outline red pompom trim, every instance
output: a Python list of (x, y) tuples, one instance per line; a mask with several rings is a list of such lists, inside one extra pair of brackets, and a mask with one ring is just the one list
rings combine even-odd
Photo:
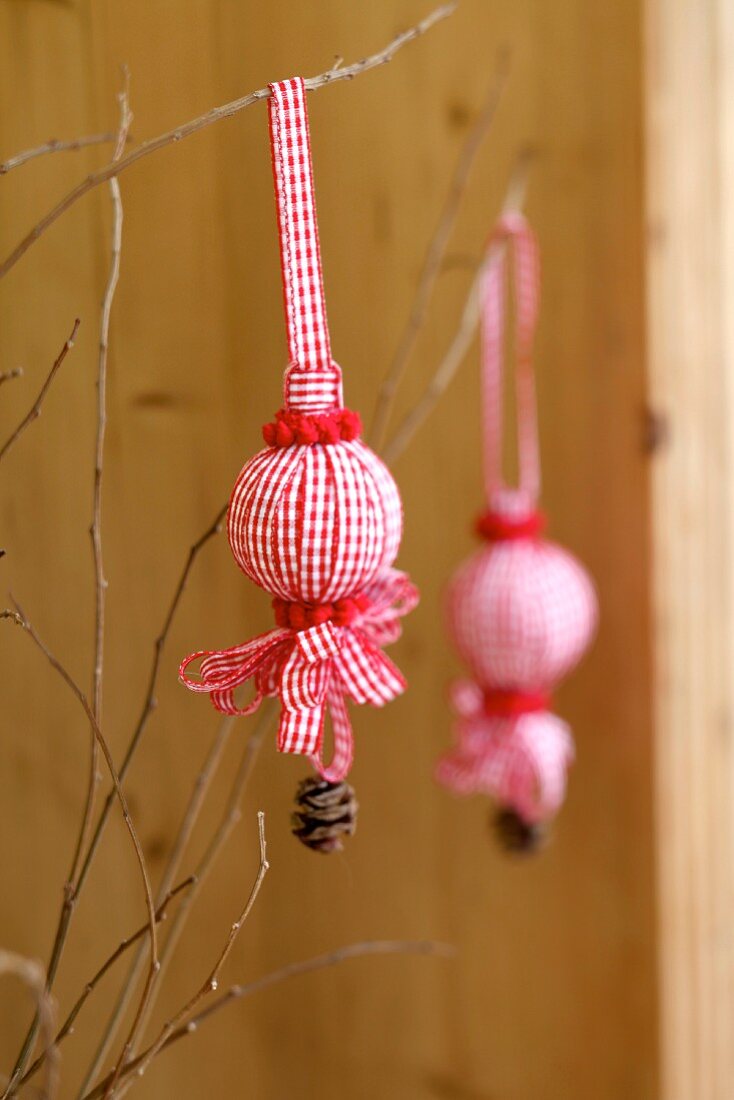
[(526, 692), (498, 689), (489, 689), (484, 692), (484, 710), (486, 715), (501, 717), (514, 717), (529, 713), (534, 713), (550, 709), (551, 703), (551, 695), (546, 692)]
[(518, 517), (496, 512), (488, 511), (478, 517), (475, 526), (476, 533), (481, 537), (491, 541), (502, 541), (527, 538), (536, 538), (544, 531), (546, 524), (546, 517), (541, 511), (535, 511)]
[(341, 441), (350, 442), (360, 437), (362, 430), (362, 423), (359, 414), (349, 409), (340, 409), (324, 414), (303, 414), (281, 409), (275, 415), (274, 421), (264, 425), (262, 430), (265, 443), (272, 447), (286, 447), (294, 445), (309, 445), (317, 443), (328, 445)]
[(312, 605), (296, 602), (289, 602), (277, 597), (272, 602), (277, 626), (282, 628), (300, 631), (331, 621), (338, 626), (348, 626), (369, 609), (371, 602), (365, 595), (352, 598), (342, 598), (328, 604)]

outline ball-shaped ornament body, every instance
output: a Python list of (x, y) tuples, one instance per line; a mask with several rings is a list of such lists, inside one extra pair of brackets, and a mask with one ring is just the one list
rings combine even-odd
[(529, 692), (550, 688), (575, 667), (592, 640), (598, 617), (596, 593), (590, 577), (577, 559), (559, 545), (541, 538), (520, 538), (484, 543), (455, 573), (447, 590), (447, 623), (458, 652), (480, 686)]
[(228, 537), (234, 557), (245, 574), (266, 591), (284, 600), (309, 604), (324, 604), (359, 593), (384, 569), (392, 565), (397, 555), (402, 533), (402, 508), (398, 489), (387, 467), (370, 448), (357, 439), (332, 443), (266, 447), (245, 464), (234, 486), (228, 514)]

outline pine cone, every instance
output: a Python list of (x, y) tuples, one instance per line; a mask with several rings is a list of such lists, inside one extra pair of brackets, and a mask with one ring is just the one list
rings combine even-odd
[(355, 834), (358, 805), (354, 790), (347, 782), (332, 783), (317, 777), (308, 777), (301, 782), (296, 793), (296, 809), (292, 816), (292, 833), (308, 848), (326, 854), (343, 850), (343, 837)]
[(516, 855), (527, 855), (535, 853), (547, 843), (548, 831), (546, 824), (542, 822), (531, 823), (527, 822), (512, 809), (505, 807), (497, 811), (493, 818), (493, 827), (501, 847), (508, 853)]

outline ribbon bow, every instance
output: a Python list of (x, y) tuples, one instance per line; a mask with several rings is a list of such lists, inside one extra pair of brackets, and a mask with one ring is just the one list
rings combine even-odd
[[(190, 690), (208, 693), (215, 708), (229, 715), (247, 715), (256, 711), (265, 697), (280, 697), (282, 708), (277, 742), (279, 751), (308, 755), (324, 779), (337, 782), (346, 776), (353, 760), (353, 735), (345, 699), (382, 706), (404, 691), (406, 683), (400, 671), (379, 647), (396, 640), (400, 633), (400, 619), (418, 603), (418, 592), (404, 573), (390, 569), (383, 572), (363, 594), (360, 613), (349, 625), (339, 625), (331, 619), (300, 630), (280, 626), (228, 650), (197, 652), (187, 657), (180, 666), (179, 678)], [(331, 763), (325, 767), (322, 757), (324, 723), (327, 707), (333, 724), (334, 750)], [(235, 705), (234, 690), (252, 678), (256, 689), (253, 700), (242, 708)], [(189, 676), (186, 669), (200, 659), (199, 678)]]
[(559, 808), (565, 793), (567, 770), (574, 757), (573, 741), (567, 725), (555, 715), (534, 705), (521, 712), (488, 711), (486, 693), (474, 681), (461, 680), (452, 685), (451, 699), (458, 716), (455, 747), (439, 760), (436, 771), (437, 780), (458, 794), (487, 793), (501, 805), (513, 808), (526, 822), (533, 823), (549, 817)]

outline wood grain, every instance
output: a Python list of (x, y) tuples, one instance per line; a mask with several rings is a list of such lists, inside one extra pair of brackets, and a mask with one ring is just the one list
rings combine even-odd
[[(440, 631), (440, 587), (471, 544), (469, 525), (480, 502), (476, 362), (469, 362), (438, 413), (397, 468), (408, 516), (401, 563), (416, 576), (424, 598), (395, 654), (411, 680), (410, 694), (382, 713), (358, 712), (355, 781), (362, 805), (359, 833), (342, 859), (311, 859), (288, 835), (289, 802), (304, 765), (264, 752), (239, 831), (213, 881), (211, 904), (198, 908), (150, 1030), (198, 987), (238, 910), (257, 860), (256, 809), (267, 812), (272, 871), (229, 964), (229, 978), (248, 980), (282, 963), (367, 937), (438, 937), (458, 944), (457, 960), (373, 958), (262, 993), (164, 1056), (136, 1092), (141, 1098), (217, 1096), (437, 1100), (647, 1100), (657, 1095), (647, 457), (643, 450), (644, 369), (641, 33), (639, 3), (589, 4), (584, 0), (464, 0), (455, 16), (379, 72), (313, 95), (311, 119), (332, 341), (344, 368), (350, 405), (368, 411), (405, 319), (420, 263), (462, 140), (480, 105), (500, 43), (512, 45), (513, 71), (490, 146), (480, 158), (451, 252), (473, 255), (489, 229), (517, 149), (529, 143), (540, 149), (527, 205), (543, 246), (545, 280), (538, 367), (546, 497), (554, 535), (585, 559), (599, 582), (604, 626), (594, 652), (558, 697), (579, 739), (570, 795), (551, 849), (534, 864), (510, 865), (492, 849), (483, 801), (456, 803), (432, 786), (431, 767), (450, 730), (444, 687), (455, 666)], [(151, 648), (186, 548), (214, 514), (244, 459), (258, 446), (259, 426), (277, 406), (285, 348), (264, 105), (134, 166), (121, 182), (125, 219), (121, 276), (111, 327), (105, 565), (109, 577), (106, 705), (110, 743), (120, 753), (141, 701)], [(130, 64), (135, 138), (147, 137), (274, 78), (324, 70), (335, 55), (359, 57), (425, 13), (420, 0), (351, 4), (330, 0), (254, 3), (85, 0), (66, 4), (0, 3), (1, 158), (49, 139), (113, 128), (119, 64)], [(93, 640), (92, 571), (87, 530), (91, 516), (96, 325), (108, 261), (109, 205), (103, 192), (89, 195), (38, 243), (0, 286), (1, 369), (23, 364), (27, 374), (0, 393), (0, 426), (13, 426), (77, 314), (83, 318), (77, 349), (46, 401), (42, 419), (5, 460), (0, 488), (1, 577), (79, 678), (89, 683)], [(0, 636), (5, 677), (0, 795), (1, 941), (36, 957), (47, 953), (82, 794), (87, 732), (62, 690), (13, 634)], [(127, 788), (154, 870), (217, 722), (212, 710), (175, 683), (178, 657), (198, 646), (233, 644), (269, 624), (268, 600), (240, 576), (222, 539), (203, 552), (167, 651), (158, 712)], [(80, 908), (57, 991), (66, 1006), (120, 938), (143, 920), (133, 863), (116, 823)], [(4, 177), (0, 242), (6, 251), (60, 195), (106, 156), (95, 148), (31, 163)], [(451, 333), (471, 273), (459, 264), (444, 275), (397, 413), (413, 402)], [(0, 1065), (9, 1064), (27, 1022), (9, 987), (0, 998)], [(73, 1081), (93, 1045), (81, 1019), (64, 1052), (62, 1073)], [(224, 797), (226, 775), (215, 786), (190, 858), (193, 865)], [(88, 1020), (112, 998), (106, 984)]]
[(722, 1100), (731, 1095), (734, 1061), (731, 1037), (734, 1021), (734, 822), (732, 728), (732, 671), (734, 667), (734, 607), (731, 578), (734, 537), (731, 483), (734, 343), (731, 303), (734, 284), (734, 225), (730, 198), (734, 181), (734, 86), (729, 59), (734, 46), (734, 15), (729, 4), (711, 1), (690, 8), (684, 3), (646, 5), (646, 127), (648, 154), (648, 328), (652, 407), (657, 421), (666, 424), (665, 440), (654, 457), (654, 490), (656, 787), (660, 939), (659, 947), (663, 1081), (666, 1100)]

